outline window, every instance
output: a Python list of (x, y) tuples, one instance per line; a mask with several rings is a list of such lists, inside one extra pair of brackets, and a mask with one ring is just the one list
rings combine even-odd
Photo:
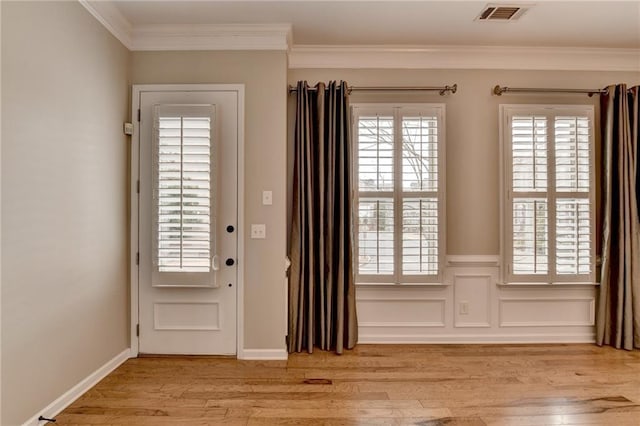
[[(180, 273), (180, 283), (210, 285), (213, 278), (211, 273), (215, 250), (215, 232), (213, 208), (215, 181), (213, 171), (215, 158), (212, 139), (214, 109), (212, 105), (164, 105), (155, 107), (154, 122), (154, 159), (153, 164), (154, 194), (154, 285), (170, 285)], [(185, 274), (191, 275), (192, 279), (184, 278)]]
[(510, 283), (593, 283), (595, 279), (595, 256), (594, 231), (595, 213), (593, 108), (589, 106), (557, 106), (501, 105), (501, 139), (503, 195), (503, 258), (505, 267), (504, 280)]
[(357, 261), (357, 284), (408, 284), (437, 283), (442, 281), (442, 268), (445, 251), (444, 246), (444, 104), (379, 105), (355, 105), (353, 109), (355, 163), (355, 180), (357, 187), (356, 231)]

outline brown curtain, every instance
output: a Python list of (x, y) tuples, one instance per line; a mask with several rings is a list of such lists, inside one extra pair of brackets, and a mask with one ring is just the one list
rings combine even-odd
[(352, 195), (350, 118), (347, 83), (330, 82), (327, 87), (321, 82), (312, 91), (306, 82), (298, 82), (294, 143), (294, 163), (290, 251), (288, 352), (313, 351), (314, 347), (340, 353), (355, 346), (357, 339), (354, 275), (352, 264)]
[(629, 350), (640, 347), (640, 216), (638, 154), (640, 147), (639, 122), (640, 118), (639, 99), (638, 95), (640, 86), (627, 90), (626, 85), (608, 86), (608, 94), (601, 96), (602, 154), (602, 267), (596, 333), (598, 346), (605, 344)]

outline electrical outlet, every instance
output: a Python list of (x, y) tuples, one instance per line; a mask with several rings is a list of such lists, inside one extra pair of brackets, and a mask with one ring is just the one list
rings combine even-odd
[(266, 225), (264, 224), (252, 224), (251, 227), (251, 239), (265, 239), (266, 237)]
[(459, 311), (460, 315), (468, 315), (469, 313), (469, 305), (467, 301), (461, 301), (459, 305)]

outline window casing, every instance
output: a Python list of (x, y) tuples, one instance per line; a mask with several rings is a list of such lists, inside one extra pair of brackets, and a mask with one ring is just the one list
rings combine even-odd
[(361, 284), (426, 284), (441, 283), (445, 250), (444, 193), (445, 131), (444, 118), (445, 108), (443, 104), (360, 104), (353, 106), (354, 173), (355, 209), (356, 283)]
[(501, 149), (501, 197), (503, 282), (514, 284), (543, 283), (576, 283), (593, 284), (595, 280), (595, 241), (594, 120), (593, 106), (523, 105), (500, 105)]

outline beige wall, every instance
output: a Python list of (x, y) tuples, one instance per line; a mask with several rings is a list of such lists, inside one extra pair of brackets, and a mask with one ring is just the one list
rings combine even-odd
[[(261, 51), (242, 52), (133, 52), (133, 84), (204, 83), (241, 83), (245, 85), (245, 193), (244, 197), (245, 213), (245, 256), (238, 265), (244, 269), (244, 348), (249, 349), (284, 349), (285, 317), (285, 299), (284, 266), (286, 227), (285, 199), (286, 171), (286, 91), (287, 61), (285, 52)], [(250, 223), (265, 223), (267, 228), (267, 240), (249, 240)], [(263, 190), (273, 190), (273, 206), (262, 206), (261, 195)]]
[[(2, 305), (2, 286), (1, 282), (2, 272), (1, 263), (2, 265), (1, 247), (1, 243), (2, 239), (1, 234), (2, 227), (0, 226), (0, 423), (2, 420), (2, 384), (2, 352), (1, 348), (2, 336), (2, 329), (1, 325), (2, 311), (1, 309)], [(2, 86), (1, 82), (2, 78), (2, 66), (1, 53), (0, 56), (0, 100), (2, 96)], [(1, 184), (1, 177), (0, 179), (0, 225), (2, 219), (2, 207)], [(1, 155), (2, 139), (1, 130), (0, 131), (0, 178), (1, 176)], [(0, 4), (0, 35), (2, 30), (2, 8)], [(0, 130), (2, 127), (2, 117), (1, 106), (2, 102), (0, 102)]]
[(639, 73), (603, 72), (511, 71), (501, 70), (375, 70), (367, 69), (323, 70), (295, 69), (289, 71), (288, 81), (292, 84), (299, 80), (307, 80), (310, 84), (333, 79), (342, 79), (355, 86), (405, 85), (436, 86), (458, 84), (458, 93), (442, 97), (437, 94), (365, 94), (354, 92), (350, 102), (430, 102), (446, 104), (446, 141), (447, 251), (448, 255), (495, 255), (499, 253), (499, 166), (498, 105), (502, 103), (536, 103), (597, 104), (598, 97), (589, 98), (585, 95), (558, 95), (510, 94), (499, 97), (492, 95), (492, 88), (497, 84), (504, 86), (521, 87), (601, 88), (616, 83), (640, 84)]
[(108, 361), (128, 347), (127, 198), (127, 172), (128, 142), (122, 131), (122, 124), (128, 117), (128, 76), (130, 65), (130, 53), (77, 2), (2, 3), (2, 310), (2, 425), (21, 424)]

